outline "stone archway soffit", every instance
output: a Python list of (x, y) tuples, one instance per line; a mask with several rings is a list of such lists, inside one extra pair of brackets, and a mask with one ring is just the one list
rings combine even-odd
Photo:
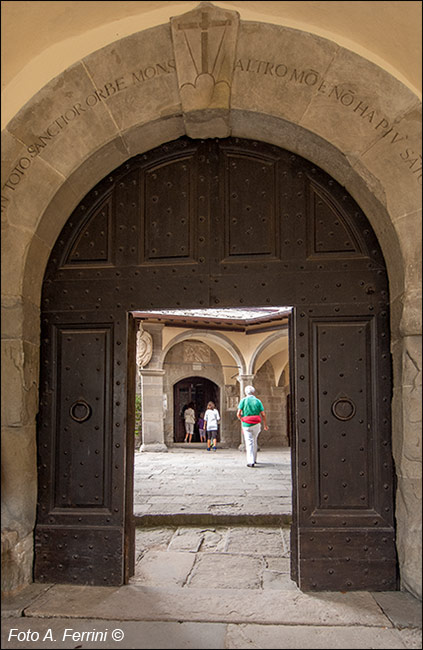
[[(421, 102), (407, 87), (378, 66), (324, 38), (276, 25), (240, 21), (237, 12), (225, 11), (208, 3), (166, 24), (131, 35), (84, 58), (41, 89), (12, 120), (3, 133), (4, 181), (2, 189), (2, 212), (8, 221), (10, 242), (7, 248), (12, 260), (23, 259), (22, 271), (11, 274), (9, 293), (24, 296), (38, 305), (43, 274), (51, 248), (72, 209), (97, 182), (132, 156), (184, 135), (196, 138), (236, 136), (262, 140), (292, 151), (314, 162), (346, 187), (368, 216), (384, 250), (394, 296), (404, 292), (406, 267), (402, 257), (410, 252), (405, 240), (403, 217), (407, 216), (407, 232), (419, 228), (418, 211), (420, 206), (421, 160), (420, 148)], [(34, 274), (33, 262), (36, 258), (38, 274)]]
[(283, 368), (281, 370), (277, 379), (276, 385), (279, 386), (281, 379), (285, 370), (287, 370), (289, 367), (289, 361), (287, 361)]
[[(248, 364), (247, 374), (253, 374), (257, 371), (256, 364), (262, 353), (274, 343), (279, 340), (288, 336), (288, 331), (284, 330), (283, 332), (279, 331), (275, 332), (270, 335), (259, 344), (255, 350)], [(260, 365), (262, 365), (271, 357), (273, 353), (269, 350), (269, 354), (264, 356), (260, 361)]]
[(211, 346), (217, 346), (212, 348), (220, 359), (219, 348), (222, 348), (230, 354), (239, 370), (239, 374), (245, 374), (246, 363), (241, 352), (235, 344), (223, 334), (199, 330), (188, 330), (178, 335), (168, 343), (168, 344), (163, 350), (160, 358), (159, 367), (163, 369), (166, 357), (170, 350), (181, 342), (193, 339), (200, 341)]

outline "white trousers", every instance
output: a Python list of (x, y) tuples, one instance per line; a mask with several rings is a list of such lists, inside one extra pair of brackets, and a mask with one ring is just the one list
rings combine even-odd
[(256, 463), (257, 453), (257, 439), (259, 434), (261, 430), (261, 424), (259, 423), (249, 427), (242, 427), (244, 437), (246, 452), (247, 460), (247, 464), (251, 464)]

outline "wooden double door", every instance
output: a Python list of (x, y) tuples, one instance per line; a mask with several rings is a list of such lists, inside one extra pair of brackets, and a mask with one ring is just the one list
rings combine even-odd
[(126, 583), (133, 569), (134, 542), (132, 509), (134, 424), (133, 397), (135, 334), (131, 312), (135, 310), (292, 305), (290, 342), (293, 499), (292, 576), (303, 590), (389, 590), (397, 587), (394, 517), (394, 479), (391, 449), (391, 375), (388, 280), (381, 250), (366, 216), (343, 187), (314, 165), (290, 152), (260, 142), (232, 139), (199, 141), (182, 138), (129, 160), (99, 183), (72, 212), (52, 251), (43, 282), (40, 399), (38, 426), (38, 504), (35, 537), (35, 577), (36, 581), (109, 585)]
[(174, 442), (183, 442), (185, 438), (184, 407), (193, 402), (196, 419), (192, 441), (197, 443), (200, 439), (199, 434), (198, 420), (201, 414), (205, 412), (209, 401), (213, 401), (219, 410), (219, 401), (218, 397), (219, 391), (218, 386), (213, 382), (206, 378), (193, 376), (182, 380), (175, 384), (174, 389)]

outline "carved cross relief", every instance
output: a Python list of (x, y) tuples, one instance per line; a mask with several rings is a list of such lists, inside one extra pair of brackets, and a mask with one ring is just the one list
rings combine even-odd
[(239, 16), (237, 12), (222, 10), (207, 2), (202, 2), (197, 8), (183, 15), (171, 18), (171, 27), (182, 107), (185, 113), (203, 109), (229, 111), (231, 87), (234, 67)]

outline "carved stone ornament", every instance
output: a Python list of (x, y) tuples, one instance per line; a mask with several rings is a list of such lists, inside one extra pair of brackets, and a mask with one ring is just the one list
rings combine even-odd
[(198, 343), (193, 343), (185, 342), (184, 349), (184, 363), (209, 363), (211, 359), (210, 354), (210, 348), (206, 345)]
[(214, 112), (229, 111), (231, 86), (234, 68), (239, 17), (237, 12), (223, 10), (208, 2), (202, 2), (197, 8), (185, 14), (171, 18), (172, 37), (182, 106), (184, 113), (207, 110), (212, 118)]
[(137, 353), (136, 357), (138, 368), (144, 368), (150, 361), (152, 356), (153, 350), (153, 341), (151, 335), (140, 327), (139, 331), (137, 333)]

